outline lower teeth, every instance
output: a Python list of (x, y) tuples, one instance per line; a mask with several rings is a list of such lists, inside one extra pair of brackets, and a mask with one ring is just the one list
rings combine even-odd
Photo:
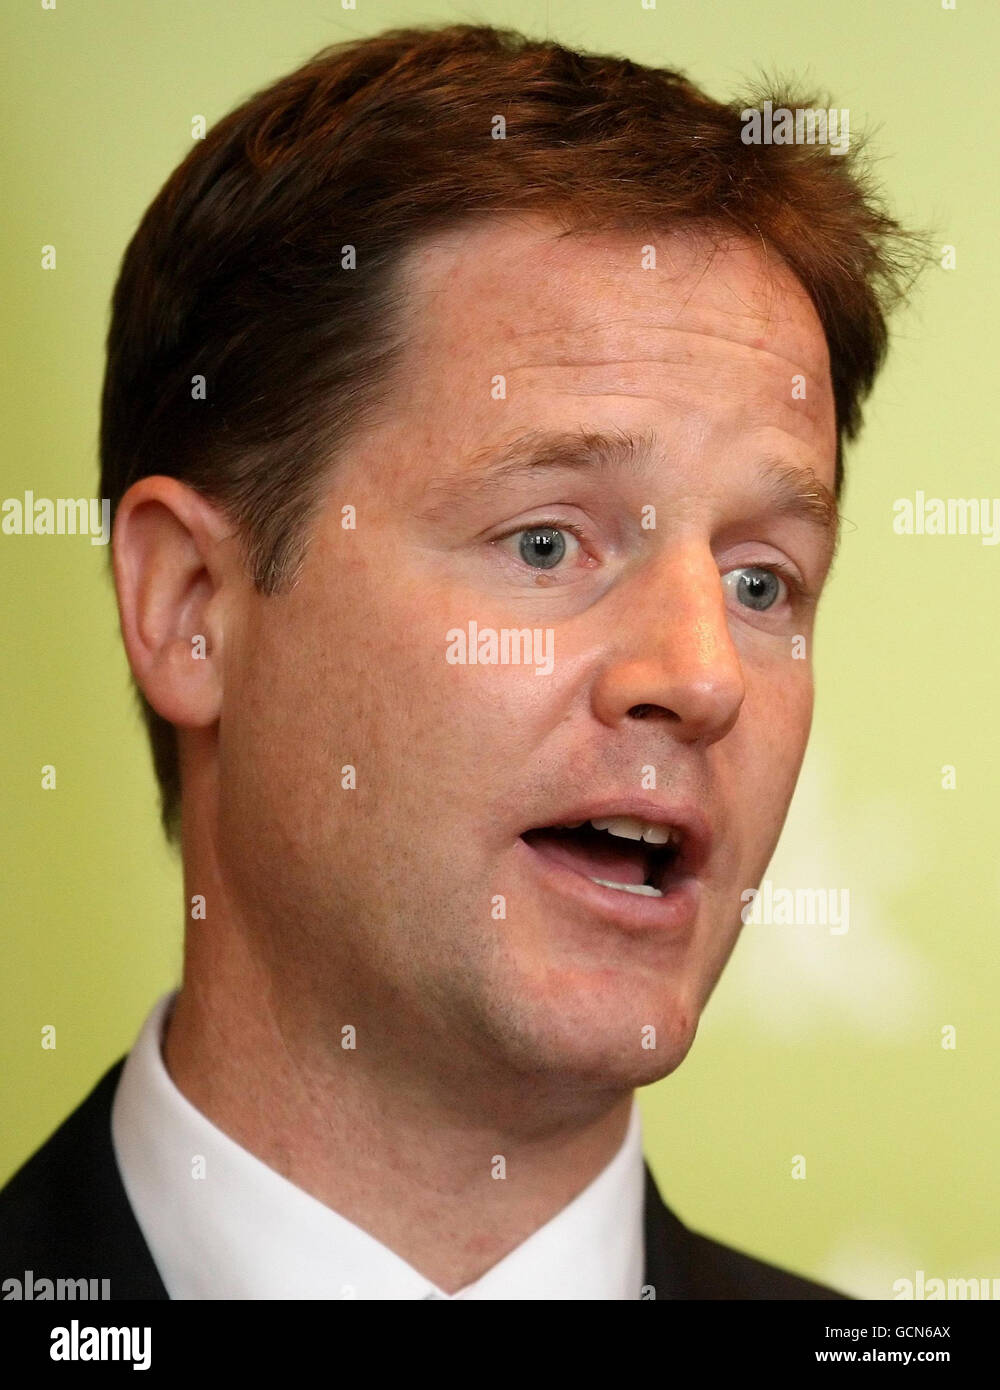
[(663, 896), (662, 892), (653, 886), (645, 884), (626, 884), (613, 882), (596, 878), (590, 880), (602, 886), (627, 892), (649, 896)]

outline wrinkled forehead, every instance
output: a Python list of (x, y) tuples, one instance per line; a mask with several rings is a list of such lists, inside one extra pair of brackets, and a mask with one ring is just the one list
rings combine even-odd
[(776, 250), (764, 243), (714, 230), (680, 227), (652, 235), (620, 231), (560, 233), (558, 225), (536, 213), (467, 221), (429, 239), (407, 253), (402, 271), (408, 294), (408, 340), (422, 356), (464, 356), (483, 347), (534, 350), (556, 360), (561, 353), (583, 365), (590, 353), (594, 361), (634, 360), (638, 338), (663, 361), (722, 356), (726, 344), (774, 354), (776, 369), (794, 368), (825, 388), (829, 381), (829, 353), (821, 323), (809, 295)]

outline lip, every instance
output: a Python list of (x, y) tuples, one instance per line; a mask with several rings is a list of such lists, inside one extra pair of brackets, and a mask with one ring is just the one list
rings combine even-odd
[(629, 816), (649, 823), (679, 828), (685, 834), (682, 849), (674, 867), (684, 877), (698, 877), (711, 852), (713, 836), (708, 820), (692, 803), (679, 802), (667, 803), (648, 797), (618, 796), (554, 812), (553, 819), (524, 827), (521, 836), (531, 830), (608, 818)]
[(543, 856), (524, 840), (519, 838), (516, 848), (523, 856), (529, 856), (532, 869), (548, 887), (592, 918), (598, 918), (630, 932), (654, 931), (679, 938), (688, 936), (696, 921), (701, 894), (699, 881), (690, 875), (680, 878), (660, 898), (633, 894), (605, 887), (561, 863)]
[[(701, 900), (701, 886), (698, 876), (711, 851), (712, 834), (706, 818), (691, 805), (658, 803), (649, 798), (611, 798), (556, 813), (546, 826), (618, 816), (631, 816), (655, 824), (676, 826), (684, 831), (684, 848), (672, 871), (678, 875), (661, 898), (627, 893), (595, 883), (591, 878), (538, 852), (521, 837), (518, 842), (519, 853), (530, 858), (531, 868), (550, 889), (577, 905), (584, 913), (632, 932), (653, 931), (680, 939), (688, 936), (693, 929)], [(525, 832), (543, 826), (525, 827)]]

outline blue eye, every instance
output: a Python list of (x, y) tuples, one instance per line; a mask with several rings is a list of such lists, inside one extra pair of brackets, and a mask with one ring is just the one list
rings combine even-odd
[(757, 611), (766, 611), (781, 599), (786, 587), (779, 575), (772, 570), (762, 567), (746, 566), (729, 572), (723, 576), (723, 582), (736, 593), (737, 600), (744, 606)]
[(550, 526), (539, 526), (526, 529), (519, 533), (519, 552), (522, 559), (531, 567), (544, 570), (554, 568), (562, 559), (566, 552), (566, 541), (562, 531)]

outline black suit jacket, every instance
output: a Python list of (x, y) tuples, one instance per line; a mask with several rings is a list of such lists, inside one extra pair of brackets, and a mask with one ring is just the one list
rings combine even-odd
[[(108, 1071), (87, 1098), (12, 1178), (0, 1194), (0, 1281), (33, 1272), (34, 1278), (109, 1279), (111, 1300), (166, 1300), (167, 1294), (122, 1186), (112, 1145), (110, 1120), (112, 1103), (123, 1064), (123, 1058)], [(646, 1257), (645, 1284), (653, 1288), (657, 1300), (787, 1300), (844, 1299), (844, 1295), (776, 1268), (688, 1230), (663, 1203), (647, 1165), (644, 1218)]]

